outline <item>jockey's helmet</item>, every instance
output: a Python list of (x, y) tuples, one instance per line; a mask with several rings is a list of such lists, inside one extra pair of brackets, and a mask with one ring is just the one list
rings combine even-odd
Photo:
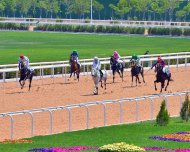
[(74, 49), (72, 53), (76, 55), (77, 53), (76, 49), (75, 51)]
[(160, 62), (162, 60), (160, 55), (159, 57), (158, 55), (157, 61)]
[(20, 56), (21, 59), (24, 59), (24, 55), (22, 53)]
[(113, 55), (114, 53), (114, 56), (119, 54), (118, 53), (117, 51), (114, 51)]
[(97, 58), (99, 57), (94, 57), (94, 62), (96, 62), (97, 63), (99, 59)]

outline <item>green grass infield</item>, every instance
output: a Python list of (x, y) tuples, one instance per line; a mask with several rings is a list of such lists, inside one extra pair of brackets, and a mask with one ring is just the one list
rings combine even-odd
[(190, 51), (190, 39), (186, 38), (160, 37), (133, 36), (115, 34), (117, 35), (107, 34), (87, 34), (65, 33), (58, 33), (36, 32), (16, 32), (0, 31), (0, 64), (10, 64), (17, 63), (18, 58), (21, 53), (29, 57), (30, 62), (40, 62), (57, 61), (68, 60), (70, 54), (73, 50), (77, 50), (79, 53), (79, 58), (93, 58), (94, 56), (103, 57), (109, 57), (116, 49), (120, 54), (122, 56), (131, 55), (135, 53), (138, 54), (143, 54), (147, 50), (149, 50), (151, 54), (162, 53), (180, 52), (185, 51)]
[(53, 147), (60, 146), (58, 147), (65, 146), (76, 146), (80, 145), (85, 146), (94, 146), (99, 147), (103, 145), (118, 142), (125, 142), (129, 144), (132, 144), (143, 147), (146, 146), (153, 147), (178, 148), (189, 148), (189, 142), (183, 142), (165, 141), (149, 139), (150, 136), (156, 136), (173, 133), (186, 131), (190, 131), (190, 123), (182, 122), (180, 118), (172, 118), (168, 126), (159, 126), (155, 125), (155, 121), (149, 121), (140, 123), (132, 124), (126, 124), (122, 125), (105, 127), (92, 129), (81, 131), (67, 132), (60, 134), (45, 136), (41, 136), (30, 138), (34, 143), (16, 144), (0, 144), (0, 151), (5, 152), (26, 152), (32, 148)]

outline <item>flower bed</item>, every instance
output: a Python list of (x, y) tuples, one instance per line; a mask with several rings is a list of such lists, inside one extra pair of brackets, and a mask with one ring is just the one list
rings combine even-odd
[(126, 144), (128, 143), (122, 142), (121, 143), (117, 143), (105, 145), (99, 148), (99, 152), (130, 152), (128, 151), (133, 152), (140, 152), (145, 151), (145, 149), (137, 146)]
[(151, 139), (160, 140), (169, 141), (184, 142), (190, 142), (190, 132), (177, 132), (179, 133), (169, 134), (168, 134), (160, 136), (154, 136), (150, 137)]
[(32, 143), (32, 140), (28, 140), (20, 139), (16, 140), (6, 139), (0, 142), (0, 143), (5, 144), (10, 144), (23, 143)]
[(190, 152), (190, 149), (178, 148), (180, 149), (172, 149), (160, 147), (145, 147), (143, 148), (147, 151), (163, 151), (167, 152), (165, 151), (170, 152)]
[(60, 147), (46, 148), (34, 148), (29, 150), (28, 152), (73, 152), (88, 151), (93, 150), (97, 150), (99, 149), (95, 147), (85, 146), (74, 146), (72, 147)]

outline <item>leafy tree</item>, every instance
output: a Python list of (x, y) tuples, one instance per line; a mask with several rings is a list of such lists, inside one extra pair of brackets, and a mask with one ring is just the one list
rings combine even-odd
[(127, 0), (120, 0), (117, 4), (116, 6), (112, 4), (109, 5), (111, 9), (113, 9), (116, 13), (116, 14), (120, 15), (121, 19), (123, 19), (125, 14), (129, 12), (131, 9)]
[(77, 14), (78, 14), (80, 19), (84, 18), (85, 14), (90, 13), (90, 1), (88, 0), (89, 1), (85, 0), (74, 0), (73, 9), (74, 13)]
[(65, 10), (66, 19), (68, 14), (69, 15), (71, 19), (71, 15), (73, 11), (73, 8), (74, 4), (73, 6), (74, 0), (63, 0), (62, 4), (63, 3), (65, 7), (66, 12)]
[(3, 15), (3, 11), (5, 10), (5, 4), (4, 0), (0, 0), (0, 14)]
[(139, 0), (137, 3), (136, 9), (140, 12), (144, 13), (143, 14), (143, 20), (145, 20), (145, 16), (147, 11), (148, 11), (150, 4), (151, 1), (149, 0)]
[(104, 7), (104, 5), (103, 5), (96, 0), (93, 0), (93, 5), (94, 9), (98, 12), (99, 18), (100, 20), (100, 12)]
[(169, 117), (170, 117), (166, 108), (166, 103), (164, 99), (161, 104), (160, 110), (156, 118), (156, 121), (158, 125), (162, 126), (166, 126), (169, 122)]
[(184, 21), (185, 19), (186, 14), (187, 14), (185, 10), (180, 10), (176, 12), (176, 16), (179, 21), (182, 20)]
[(187, 94), (185, 98), (185, 102), (184, 100), (180, 113), (181, 118), (187, 122), (188, 122), (190, 114), (190, 102), (188, 94)]
[(21, 0), (19, 0), (17, 4), (18, 4), (18, 6), (21, 17), (27, 17), (27, 14), (31, 6), (31, 1)]

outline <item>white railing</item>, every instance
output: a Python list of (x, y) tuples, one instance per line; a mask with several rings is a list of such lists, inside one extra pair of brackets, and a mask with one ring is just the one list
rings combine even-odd
[[(171, 56), (175, 56), (190, 55), (190, 52), (181, 52), (177, 53), (168, 53), (156, 54), (140, 55), (141, 58), (150, 58), (159, 56), (166, 57)], [(50, 62), (42, 62), (30, 63), (30, 65), (34, 66), (39, 65), (37, 66), (47, 65), (62, 64), (67, 64), (70, 62), (66, 61), (54, 61)], [(19, 65), (17, 64), (9, 64), (5, 65), (0, 65), (0, 69), (3, 68), (7, 68), (12, 67), (10, 68), (16, 67)], [(94, 60), (92, 59), (80, 59), (79, 62), (83, 63), (87, 62), (91, 62)], [(107, 57), (105, 58), (99, 58), (101, 62), (102, 61), (107, 61), (111, 58)], [(130, 56), (125, 56), (121, 57), (121, 59), (129, 59), (132, 57)]]
[[(53, 123), (52, 125), (53, 119), (53, 111), (60, 110), (67, 110), (68, 112), (68, 131), (72, 131), (72, 109), (75, 108), (85, 107), (86, 113), (86, 128), (82, 128), (85, 129), (89, 129), (90, 123), (89, 118), (90, 120), (90, 111), (89, 107), (92, 106), (98, 105), (102, 105), (103, 109), (103, 126), (107, 126), (106, 119), (107, 121), (106, 106), (108, 104), (115, 103), (119, 104), (119, 124), (122, 124), (127, 122), (123, 122), (123, 108), (122, 103), (129, 102), (134, 102), (136, 103), (135, 112), (136, 110), (135, 115), (136, 119), (135, 122), (150, 120), (154, 120), (154, 99), (159, 98), (163, 98), (166, 102), (166, 106), (168, 110), (169, 106), (168, 101), (168, 97), (173, 97), (171, 96), (179, 97), (179, 111), (180, 113), (180, 111), (182, 107), (182, 95), (189, 94), (190, 92), (190, 91), (185, 91), (183, 92), (179, 92), (164, 94), (151, 95), (138, 97), (132, 98), (126, 98), (114, 100), (109, 100), (94, 102), (90, 102), (86, 103), (78, 104), (63, 106), (46, 108), (31, 110), (27, 110), (15, 112), (2, 113), (1, 112), (0, 117), (10, 117), (10, 138), (13, 139), (14, 137), (14, 116), (22, 115), (26, 114), (30, 115), (31, 121), (31, 136), (35, 136), (34, 123), (34, 118), (33, 113), (49, 112), (50, 117), (49, 134), (53, 134)], [(147, 98), (150, 102), (150, 108), (149, 115), (150, 113), (150, 118), (145, 120), (139, 120), (139, 105), (138, 101), (146, 100)], [(169, 116), (173, 116), (175, 115), (171, 115)], [(179, 117), (179, 113), (178, 114)]]
[[(51, 77), (53, 78), (56, 76), (54, 70), (55, 72), (55, 68), (62, 68), (62, 73), (58, 75), (61, 76), (65, 78), (65, 82), (66, 82), (67, 72), (67, 68), (71, 65), (67, 64), (64, 64), (64, 63), (62, 64), (45, 65), (41, 66), (33, 66), (32, 68), (35, 70), (40, 70), (40, 74), (39, 78), (42, 79), (45, 77)], [(188, 53), (189, 55), (179, 55), (169, 56), (169, 55), (162, 58), (168, 63), (168, 67), (175, 67), (184, 66), (186, 67), (190, 65), (190, 57), (189, 51)], [(8, 81), (16, 81), (16, 85), (18, 85), (19, 69), (17, 68), (8, 68), (6, 69), (0, 69), (0, 74), (2, 74), (3, 75), (1, 80), (0, 81), (0, 82), (4, 82), (8, 80), (9, 79), (6, 79), (6, 73), (12, 72), (16, 72), (16, 76), (15, 79), (12, 79)], [(83, 68), (84, 69), (82, 73), (85, 75), (89, 75), (91, 64), (92, 66), (92, 62), (87, 62), (87, 60), (89, 61), (92, 59), (86, 59), (85, 62), (81, 62), (81, 65)], [(146, 58), (148, 57), (147, 55), (145, 59), (142, 55), (141, 61), (143, 66), (147, 61), (148, 63), (148, 67), (151, 67), (154, 61), (155, 62), (157, 59), (157, 57)], [(109, 70), (111, 69), (110, 64), (109, 58), (102, 58), (103, 61), (101, 62), (103, 67), (102, 68), (106, 69), (106, 65), (109, 65)], [(51, 75), (47, 76), (44, 76), (44, 69), (51, 69)], [(130, 61), (130, 59), (123, 59), (125, 63), (129, 63)], [(176, 64), (174, 65), (171, 64), (171, 60), (176, 60)], [(179, 59), (180, 60), (182, 59), (184, 60), (183, 63), (179, 63)], [(54, 78), (53, 80), (54, 83)], [(87, 72), (86, 70), (87, 68)]]
[(89, 25), (102, 25), (112, 26), (114, 25), (119, 26), (123, 26), (142, 27), (152, 27), (177, 28), (190, 28), (190, 22), (178, 22), (160, 21), (139, 21), (121, 20), (92, 20), (90, 23), (90, 20), (78, 19), (59, 19), (41, 18), (1, 18), (0, 23), (14, 23), (30, 25), (47, 24), (70, 24)]

